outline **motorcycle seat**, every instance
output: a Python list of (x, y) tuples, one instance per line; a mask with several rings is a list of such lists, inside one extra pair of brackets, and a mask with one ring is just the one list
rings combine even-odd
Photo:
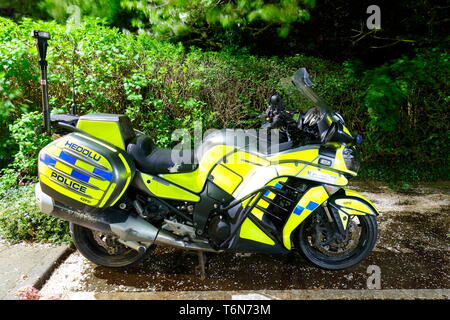
[[(198, 166), (195, 160), (193, 151), (180, 151), (174, 158), (172, 155), (172, 150), (156, 147), (151, 138), (145, 135), (141, 134), (132, 139), (127, 147), (127, 151), (134, 159), (138, 169), (146, 173), (154, 174), (167, 173), (178, 173), (194, 171)], [(189, 154), (183, 154), (183, 152), (189, 152)]]

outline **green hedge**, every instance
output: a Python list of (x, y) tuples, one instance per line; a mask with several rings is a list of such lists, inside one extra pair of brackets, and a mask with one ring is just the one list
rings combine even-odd
[[(364, 70), (358, 62), (348, 61), (342, 66), (325, 60), (301, 55), (282, 58), (259, 57), (245, 54), (235, 55), (226, 52), (208, 52), (154, 40), (146, 35), (125, 34), (91, 20), (76, 28), (26, 19), (19, 23), (0, 17), (0, 170), (3, 166), (0, 176), (0, 235), (13, 241), (26, 240), (67, 241), (67, 224), (38, 212), (34, 205), (32, 186), (15, 187), (15, 183), (26, 184), (36, 181), (36, 160), (39, 149), (48, 142), (49, 138), (35, 133), (34, 129), (41, 122), (39, 77), (36, 48), (29, 32), (34, 28), (49, 31), (52, 36), (48, 52), (50, 106), (57, 112), (67, 112), (71, 103), (71, 92), (73, 59), (77, 100), (81, 113), (93, 112), (126, 113), (137, 128), (152, 136), (160, 146), (171, 146), (170, 135), (175, 128), (192, 126), (193, 120), (202, 120), (204, 129), (215, 127), (249, 127), (258, 124), (257, 116), (266, 108), (268, 98), (276, 90), (282, 90), (279, 80), (289, 76), (300, 67), (306, 67), (311, 73), (316, 89), (333, 108), (340, 111), (353, 131), (364, 133), (365, 140), (360, 149), (364, 159), (360, 177), (390, 180), (425, 180), (450, 178), (448, 146), (450, 141), (449, 120), (449, 53), (433, 50), (418, 52), (415, 57), (398, 59), (372, 70)], [(295, 105), (290, 97), (286, 97), (289, 108), (305, 111), (308, 107), (304, 100)]]
[(424, 52), (420, 52), (413, 58), (403, 57), (366, 73), (364, 84), (368, 88), (362, 104), (367, 108), (369, 115), (368, 129), (373, 133), (370, 135), (373, 152), (381, 155), (385, 154), (391, 161), (399, 163), (406, 162), (417, 165), (417, 171), (423, 170), (428, 171), (426, 167), (437, 167), (438, 178), (449, 179), (449, 172), (448, 168), (450, 156), (447, 149), (450, 144), (450, 107), (450, 95), (449, 84), (450, 62), (448, 53), (435, 50), (431, 50)]
[[(151, 135), (160, 146), (171, 146), (170, 134), (175, 128), (191, 127), (193, 120), (203, 120), (203, 128), (220, 127), (248, 127), (257, 124), (256, 116), (266, 108), (268, 98), (278, 85), (279, 79), (288, 76), (299, 67), (306, 67), (311, 73), (316, 89), (332, 107), (342, 112), (353, 132), (363, 132), (366, 140), (361, 148), (365, 165), (362, 172), (363, 176), (387, 178), (403, 171), (406, 176), (410, 172), (412, 180), (448, 177), (449, 113), (448, 71), (450, 67), (447, 53), (432, 50), (418, 53), (416, 57), (399, 59), (378, 68), (366, 71), (350, 61), (343, 66), (321, 59), (299, 55), (284, 58), (229, 54), (226, 50), (222, 52), (207, 52), (155, 40), (146, 35), (125, 34), (91, 20), (75, 28), (52, 23), (25, 19), (18, 23), (0, 17), (0, 154), (4, 165), (14, 160), (14, 155), (28, 139), (19, 140), (13, 134), (14, 129), (7, 126), (20, 120), (22, 113), (40, 110), (40, 90), (38, 82), (37, 52), (29, 31), (33, 29), (48, 30), (52, 36), (48, 49), (50, 106), (58, 112), (67, 112), (71, 102), (72, 60), (75, 61), (75, 75), (77, 100), (81, 113), (94, 112), (125, 113), (131, 118), (137, 128)], [(395, 164), (397, 169), (382, 167), (386, 164)], [(290, 107), (305, 110), (306, 105)], [(34, 167), (26, 172), (32, 175)]]

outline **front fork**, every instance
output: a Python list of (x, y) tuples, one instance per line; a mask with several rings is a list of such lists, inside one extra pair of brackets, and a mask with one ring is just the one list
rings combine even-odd
[(348, 215), (341, 216), (336, 210), (330, 209), (329, 205), (327, 201), (325, 201), (322, 206), (323, 208), (323, 212), (315, 212), (314, 217), (313, 216), (314, 221), (313, 226), (315, 234), (314, 240), (316, 246), (319, 247), (324, 245), (324, 243), (320, 242), (325, 230), (327, 239), (325, 245), (329, 245), (335, 243), (339, 243), (343, 241), (348, 238), (351, 227), (348, 222), (352, 219)]
[(344, 213), (340, 212), (339, 211), (329, 207), (328, 202), (325, 202), (323, 205), (324, 210), (326, 214), (326, 216), (328, 220), (337, 230), (340, 235), (345, 237), (348, 224), (350, 217)]
[(291, 242), (293, 231), (309, 216), (319, 208), (319, 206), (324, 206), (326, 216), (329, 221), (333, 220), (338, 232), (341, 236), (345, 238), (349, 220), (352, 215), (374, 215), (378, 216), (378, 212), (373, 204), (366, 198), (354, 190), (343, 188), (329, 195), (324, 186), (319, 186), (308, 189), (294, 208), (283, 228), (282, 234), (284, 246), (290, 251), (292, 247)]
[(308, 191), (307, 190), (294, 208), (283, 228), (282, 234), (283, 236), (283, 243), (285, 247), (289, 250), (291, 250), (291, 237), (294, 230), (313, 212), (329, 198), (329, 196), (327, 192), (323, 186), (311, 187)]

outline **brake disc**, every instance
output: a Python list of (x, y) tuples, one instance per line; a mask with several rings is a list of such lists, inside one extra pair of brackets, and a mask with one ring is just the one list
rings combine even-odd
[(355, 229), (354, 225), (355, 223), (352, 218), (349, 224), (345, 237), (344, 237), (336, 230), (332, 227), (328, 221), (323, 221), (322, 217), (317, 217), (315, 228), (315, 233), (313, 233), (314, 245), (317, 249), (323, 253), (328, 255), (332, 254), (341, 254), (342, 252), (349, 251), (353, 247), (354, 241)]

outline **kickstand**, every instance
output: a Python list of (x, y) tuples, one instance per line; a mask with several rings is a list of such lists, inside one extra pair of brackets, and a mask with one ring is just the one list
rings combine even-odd
[(199, 261), (199, 263), (196, 267), (196, 273), (199, 274), (200, 274), (200, 278), (201, 280), (205, 280), (206, 278), (206, 272), (205, 268), (206, 260), (206, 254), (202, 251), (198, 251), (197, 253)]

